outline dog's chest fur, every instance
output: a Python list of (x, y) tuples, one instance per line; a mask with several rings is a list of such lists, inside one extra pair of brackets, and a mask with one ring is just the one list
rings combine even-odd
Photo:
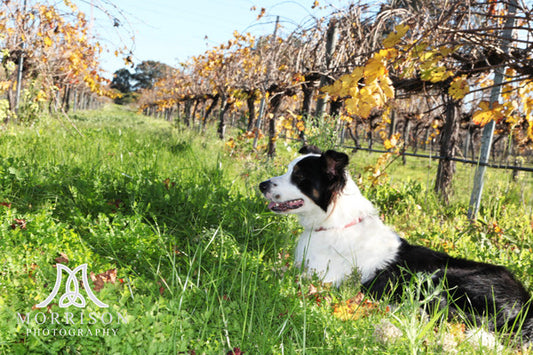
[[(364, 284), (375, 276), (377, 271), (384, 268), (396, 258), (399, 247), (401, 243), (399, 237), (376, 216), (372, 208), (364, 210), (369, 202), (355, 189), (353, 194), (345, 194), (338, 196), (337, 203), (333, 206), (334, 210), (330, 211), (329, 218), (322, 222), (319, 227), (314, 224), (306, 228), (298, 240), (295, 252), (295, 261), (297, 265), (303, 264), (309, 270), (316, 273), (322, 277), (324, 282), (330, 282), (337, 285), (348, 275), (352, 274), (356, 269)], [(356, 218), (352, 217), (347, 218), (347, 215), (356, 215)], [(348, 184), (355, 184), (350, 179)]]
[[(319, 231), (312, 229), (307, 229), (303, 232), (298, 241), (295, 252), (295, 261), (297, 265), (303, 264), (310, 271), (315, 272), (322, 277), (323, 281), (339, 285), (346, 276), (352, 274), (356, 269), (361, 278), (361, 282), (365, 283), (374, 277), (377, 271), (384, 268), (395, 259), (401, 240), (375, 216), (367, 216), (356, 224), (348, 227), (335, 228)], [(368, 232), (374, 233), (369, 239)]]

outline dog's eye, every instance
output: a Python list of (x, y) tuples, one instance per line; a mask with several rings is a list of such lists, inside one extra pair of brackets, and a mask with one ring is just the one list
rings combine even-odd
[(306, 180), (305, 176), (299, 171), (295, 171), (292, 175), (293, 182), (300, 183)]

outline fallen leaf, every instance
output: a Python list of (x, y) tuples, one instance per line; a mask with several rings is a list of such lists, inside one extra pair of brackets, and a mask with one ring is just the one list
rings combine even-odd
[(166, 189), (169, 190), (170, 188), (175, 186), (176, 184), (175, 182), (171, 182), (169, 178), (165, 178), (167, 179), (163, 180), (163, 184), (164, 184)]
[(318, 291), (316, 287), (312, 284), (309, 285), (308, 296), (310, 296), (316, 294)]
[(111, 269), (99, 274), (95, 274), (92, 272), (90, 273), (90, 277), (93, 282), (94, 286), (94, 291), (99, 292), (105, 285), (107, 283), (115, 284), (117, 280), (117, 270), (115, 269)]
[(370, 315), (377, 312), (379, 309), (379, 303), (366, 299), (364, 299), (364, 294), (360, 292), (354, 297), (342, 303), (334, 305), (334, 309), (333, 314), (338, 318), (345, 321), (348, 320), (356, 320)]
[(19, 228), (25, 230), (26, 228), (27, 223), (25, 219), (17, 219), (15, 218), (13, 223), (11, 224), (11, 228), (14, 229)]
[(233, 350), (228, 351), (227, 354), (228, 355), (242, 355), (245, 353), (241, 351), (240, 348), (236, 347), (234, 347)]
[(115, 200), (108, 201), (107, 204), (111, 206), (113, 206), (118, 209), (119, 208), (120, 208), (123, 203), (123, 201), (119, 199), (115, 199)]
[(58, 253), (61, 255), (53, 260), (57, 263), (64, 264), (68, 264), (69, 261), (68, 257), (65, 253), (61, 252)]
[(38, 265), (34, 263), (32, 263), (32, 265), (31, 263), (28, 271), (28, 274), (30, 278), (33, 278), (33, 272), (37, 267), (38, 269)]
[[(53, 306), (58, 306), (58, 304), (56, 303), (51, 303), (46, 306), (47, 310), (47, 312), (50, 312)], [(34, 304), (31, 309), (33, 311), (39, 309), (41, 309), (37, 307), (37, 304)], [(25, 315), (23, 314), (20, 315), (25, 319)]]

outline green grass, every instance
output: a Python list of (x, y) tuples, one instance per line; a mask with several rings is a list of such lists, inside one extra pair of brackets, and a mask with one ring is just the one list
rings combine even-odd
[[(464, 333), (455, 331), (458, 323), (445, 321), (443, 312), (431, 311), (428, 319), (418, 309), (425, 307), (421, 284), (412, 285), (412, 295), (390, 310), (386, 301), (348, 312), (354, 319), (338, 316), (343, 304), (359, 293), (355, 282), (336, 289), (299, 276), (302, 270), (292, 267), (292, 250), (300, 228), (296, 220), (271, 214), (257, 190), (257, 182), (283, 171), (298, 149), (293, 143), (278, 141), (279, 155), (273, 162), (247, 149), (248, 142), (239, 142), (240, 147), (232, 152), (210, 132), (201, 135), (195, 131), (181, 131), (167, 122), (151, 119), (110, 106), (102, 111), (73, 114), (73, 121), (81, 135), (68, 123), (45, 119), (31, 127), (8, 127), (0, 136), (0, 353), (161, 354), (172, 353), (223, 354), (236, 347), (248, 354), (352, 354), (387, 353), (391, 354), (440, 353), (449, 348), (460, 353), (504, 353), (516, 350), (503, 335), (504, 351), (473, 346)], [(389, 183), (372, 187), (365, 181), (364, 166), (374, 164), (378, 156), (360, 152), (351, 156), (353, 176), (363, 173), (361, 186), (365, 194), (378, 205), (386, 221), (407, 239), (449, 253), (508, 266), (529, 289), (533, 290), (532, 215), (531, 175), (522, 175), (517, 183), (510, 180), (508, 172), (490, 172), (480, 217), (475, 224), (466, 219), (468, 187), (456, 180), (457, 190), (450, 206), (443, 206), (431, 192), (436, 162), (427, 171), (427, 161), (409, 158), (405, 167), (397, 162), (389, 168)], [(71, 269), (84, 263), (97, 275), (116, 268), (118, 278), (94, 293), (111, 308), (105, 312), (89, 301), (86, 309), (58, 307), (59, 293), (49, 309), (31, 309), (49, 295), (56, 278), (56, 258), (65, 256)], [(71, 313), (78, 324), (23, 323), (18, 320), (18, 313), (34, 315), (40, 311), (46, 315)], [(46, 328), (80, 329), (93, 332), (93, 336), (46, 336), (35, 333)], [(86, 321), (92, 311), (97, 317), (108, 311), (115, 320), (111, 325), (79, 323), (82, 312)], [(400, 329), (400, 338), (382, 336), (383, 329)], [(98, 328), (115, 329), (116, 335), (94, 335)], [(457, 180), (472, 175), (470, 168), (459, 168)], [(119, 314), (127, 318), (127, 323), (115, 324)]]

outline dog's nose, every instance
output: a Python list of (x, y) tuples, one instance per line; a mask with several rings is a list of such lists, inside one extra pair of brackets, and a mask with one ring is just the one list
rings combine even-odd
[(264, 181), (259, 184), (259, 188), (262, 193), (266, 193), (268, 190), (271, 184), (270, 180), (266, 180), (268, 181)]

